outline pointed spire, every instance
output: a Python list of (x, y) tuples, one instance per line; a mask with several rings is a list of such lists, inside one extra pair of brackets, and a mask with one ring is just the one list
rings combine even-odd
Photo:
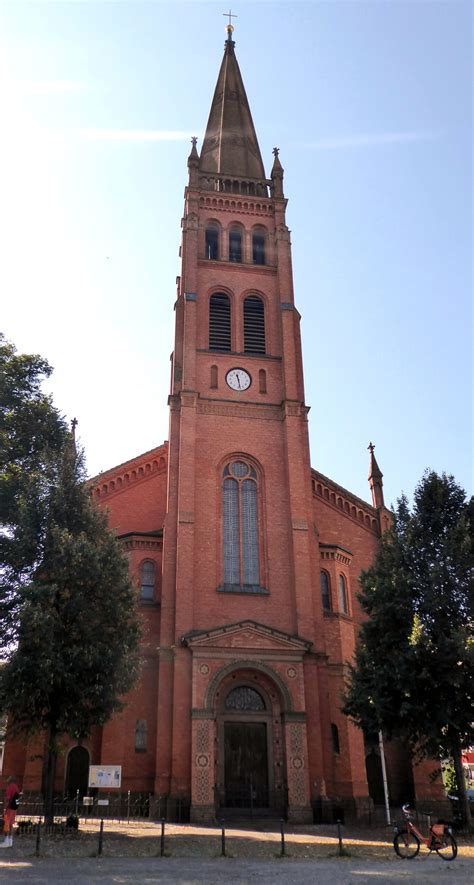
[(232, 38), (233, 26), (229, 23), (226, 28), (228, 36), (225, 45), (224, 54), (211, 107), (201, 153), (200, 170), (204, 172), (265, 181), (265, 172), (247, 97), (234, 49), (235, 44)]
[(383, 475), (379, 467), (374, 454), (375, 445), (370, 442), (368, 448), (370, 452), (369, 470), (368, 479), (372, 495), (373, 506), (379, 508), (384, 506), (383, 485)]

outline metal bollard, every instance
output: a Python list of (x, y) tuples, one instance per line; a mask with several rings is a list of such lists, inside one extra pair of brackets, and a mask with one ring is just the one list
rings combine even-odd
[(284, 822), (285, 824), (284, 819), (280, 819), (281, 833), (281, 854), (282, 858), (286, 854), (285, 847), (285, 843)]
[(36, 841), (35, 856), (38, 857), (40, 856), (41, 838), (41, 820), (39, 820), (37, 824), (36, 833)]
[(221, 821), (221, 856), (226, 856), (225, 834), (225, 821), (223, 818)]
[(99, 836), (98, 851), (98, 856), (102, 856), (103, 840), (104, 821), (105, 820), (101, 819), (100, 824)]
[(339, 818), (337, 821), (338, 834), (339, 846), (339, 856), (344, 856), (344, 851), (341, 832), (341, 821)]
[(165, 820), (163, 817), (161, 820), (161, 827), (160, 848), (160, 856), (162, 857), (164, 856), (165, 846)]
[(129, 825), (130, 821), (130, 806), (131, 792), (132, 791), (128, 790), (127, 799), (127, 822)]

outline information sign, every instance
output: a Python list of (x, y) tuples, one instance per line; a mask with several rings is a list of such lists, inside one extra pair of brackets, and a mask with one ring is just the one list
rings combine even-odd
[(107, 765), (91, 765), (89, 768), (89, 788), (100, 788), (113, 789), (121, 787), (121, 766)]

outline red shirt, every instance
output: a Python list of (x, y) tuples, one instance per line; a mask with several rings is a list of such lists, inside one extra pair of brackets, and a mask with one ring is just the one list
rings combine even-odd
[(6, 793), (5, 791), (6, 808), (10, 809), (11, 805), (11, 801), (15, 795), (20, 793), (19, 786), (14, 782), (7, 786)]

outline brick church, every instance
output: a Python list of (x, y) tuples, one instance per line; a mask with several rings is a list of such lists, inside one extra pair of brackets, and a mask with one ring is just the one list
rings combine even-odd
[[(229, 25), (224, 54), (200, 153), (194, 138), (188, 164), (175, 311), (175, 339), (171, 373), (169, 441), (100, 475), (91, 484), (93, 499), (104, 508), (128, 555), (144, 624), (143, 671), (124, 711), (78, 747), (73, 740), (57, 766), (57, 794), (86, 792), (88, 764), (122, 765), (122, 791), (152, 794), (151, 808), (173, 817), (179, 804), (188, 806), (192, 821), (209, 821), (229, 812), (287, 815), (290, 822), (312, 822), (314, 809), (343, 808), (347, 817), (363, 817), (371, 801), (382, 802), (379, 748), (365, 745), (363, 734), (339, 711), (346, 664), (352, 657), (361, 613), (356, 597), (359, 572), (370, 565), (391, 515), (384, 505), (382, 475), (369, 445), (370, 505), (311, 467), (299, 319), (293, 288), (290, 232), (287, 226), (283, 169), (276, 148), (269, 179), (266, 175)], [(388, 784), (393, 801), (436, 796), (427, 776), (432, 764), (413, 767), (400, 749), (387, 747)], [(7, 745), (4, 772), (16, 770), (25, 790), (40, 789), (42, 763), (30, 749)]]

